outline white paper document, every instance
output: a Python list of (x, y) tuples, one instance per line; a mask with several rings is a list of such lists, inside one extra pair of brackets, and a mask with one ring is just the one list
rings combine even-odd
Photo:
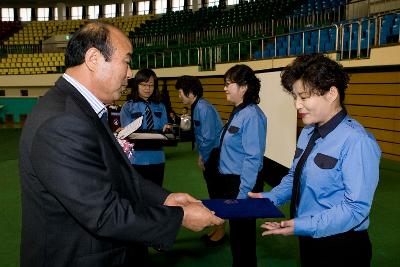
[(132, 133), (128, 136), (132, 139), (145, 139), (162, 140), (166, 140), (168, 139), (165, 135), (157, 133)]
[(143, 117), (142, 115), (141, 117), (140, 117), (136, 119), (131, 123), (125, 127), (118, 133), (117, 138), (122, 139), (123, 139), (130, 135), (138, 129), (142, 125)]

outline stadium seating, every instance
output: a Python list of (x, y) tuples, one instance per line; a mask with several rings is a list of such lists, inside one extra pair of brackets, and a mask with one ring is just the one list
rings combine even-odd
[(2, 58), (0, 64), (0, 75), (25, 75), (36, 74), (57, 73), (63, 71), (64, 61), (64, 53), (38, 53), (36, 54), (9, 54), (6, 58)]
[[(242, 2), (231, 7), (220, 6), (201, 8), (197, 11), (187, 10), (168, 12), (161, 16), (146, 15), (98, 19), (110, 23), (120, 28), (131, 38), (134, 45), (133, 59), (131, 65), (134, 69), (144, 67), (156, 68), (193, 65), (208, 66), (210, 61), (215, 63), (234, 62), (245, 60), (255, 60), (278, 57), (295, 56), (304, 53), (327, 52), (339, 52), (341, 58), (368, 57), (371, 48), (380, 45), (386, 45), (399, 42), (400, 14), (397, 12), (350, 20), (343, 20), (346, 0), (309, 0), (305, 1), (285, 0), (276, 1), (270, 0), (255, 0), (247, 2)], [(87, 20), (69, 20), (65, 21), (30, 22), (25, 24), (0, 45), (0, 57), (3, 57), (0, 66), (0, 74), (49, 73), (63, 70), (63, 60), (37, 60), (32, 56), (32, 62), (13, 62), (20, 57), (15, 54), (30, 55), (40, 55), (43, 53), (42, 44), (46, 39), (57, 34), (70, 34), (89, 21)]]
[(9, 38), (12, 34), (22, 27), (21, 22), (15, 21), (10, 22), (8, 21), (0, 21), (0, 41), (2, 41)]

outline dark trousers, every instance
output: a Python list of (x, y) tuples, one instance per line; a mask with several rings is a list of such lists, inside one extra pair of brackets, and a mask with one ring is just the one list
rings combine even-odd
[(135, 243), (133, 244), (129, 244), (129, 246), (126, 252), (126, 256), (124, 264), (123, 265), (117, 267), (123, 267), (142, 266), (150, 266), (149, 256), (148, 253), (148, 248), (144, 245), (139, 243)]
[(230, 233), (230, 242), (232, 257), (233, 267), (253, 267), (257, 266), (256, 243), (256, 219), (229, 219)]
[(372, 247), (367, 230), (362, 231), (351, 231), (327, 237), (319, 238), (303, 237), (299, 237), (299, 241), (301, 265), (303, 267), (312, 267), (316, 266), (331, 267), (337, 266), (344, 267), (369, 267), (372, 256)]
[(160, 186), (162, 186), (164, 175), (165, 162), (160, 164), (139, 165), (137, 165), (133, 164), (134, 169), (144, 178), (151, 181)]
[[(230, 231), (230, 243), (233, 263), (233, 267), (257, 267), (256, 242), (256, 219), (229, 219)], [(224, 175), (220, 174), (218, 178), (220, 183), (218, 185), (218, 197), (226, 199), (236, 199), (239, 192), (240, 180), (240, 175)], [(256, 184), (252, 191), (253, 192), (262, 192), (263, 188), (263, 178), (258, 176)]]
[(209, 173), (206, 171), (203, 172), (203, 176), (204, 178), (206, 183), (207, 189), (210, 199), (215, 199), (222, 198), (219, 193), (218, 187), (219, 189), (218, 182), (218, 177)]
[[(160, 186), (162, 186), (164, 174), (165, 163), (160, 164), (140, 165), (132, 164), (133, 168), (145, 179), (149, 180), (155, 183)], [(138, 243), (132, 253), (127, 253), (127, 259), (125, 264), (120, 267), (141, 266), (150, 266), (148, 255), (148, 247)], [(136, 255), (132, 259), (131, 255)]]
[(224, 191), (225, 193), (224, 183), (221, 179), (221, 175), (218, 170), (220, 152), (220, 148), (214, 148), (211, 152), (207, 161), (204, 165), (205, 169), (203, 172), (203, 176), (206, 182), (208, 192), (211, 199), (220, 199), (225, 198), (221, 195)]

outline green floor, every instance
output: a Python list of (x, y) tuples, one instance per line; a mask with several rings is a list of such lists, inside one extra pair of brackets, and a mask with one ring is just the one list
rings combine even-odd
[[(400, 212), (398, 198), (400, 194), (400, 163), (387, 160), (383, 160), (381, 166), (381, 177), (371, 215), (371, 225), (369, 230), (373, 245), (373, 266), (382, 267), (399, 266), (400, 226)], [(17, 151), (20, 129), (0, 129), (0, 257), (0, 267), (7, 267), (19, 266), (20, 193), (18, 172)], [(200, 242), (199, 237), (204, 233), (195, 233), (182, 229), (172, 250), (168, 252), (161, 253), (151, 250), (151, 258), (154, 266), (188, 266), (192, 267), (205, 266), (209, 267), (216, 266), (231, 266), (229, 244), (216, 248), (207, 248)], [(166, 148), (167, 163), (166, 170), (165, 187), (173, 191), (179, 191), (188, 192), (198, 198), (206, 198), (206, 189), (201, 174), (196, 165), (196, 154), (190, 150), (190, 143), (181, 143), (178, 147)], [(261, 229), (258, 230), (257, 250), (259, 266), (298, 266), (297, 260), (298, 256), (297, 241), (295, 237), (261, 237)], [(281, 210), (288, 215), (288, 205)], [(257, 221), (260, 225), (263, 220)]]

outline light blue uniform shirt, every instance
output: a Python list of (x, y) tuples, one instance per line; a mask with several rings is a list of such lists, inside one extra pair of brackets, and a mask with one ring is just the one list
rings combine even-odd
[[(308, 236), (315, 238), (333, 235), (351, 230), (359, 231), (367, 229), (369, 225), (369, 214), (374, 194), (379, 178), (379, 163), (381, 151), (374, 137), (362, 127), (363, 126), (346, 114), (343, 120), (335, 122), (337, 115), (318, 129), (322, 137), (318, 139), (303, 168), (300, 180), (300, 200), (295, 219), (295, 235)], [(283, 204), (291, 199), (294, 170), (301, 155), (305, 149), (314, 129), (314, 125), (303, 128), (299, 138), (293, 164), (288, 174), (282, 180), (280, 184), (267, 193), (263, 193), (264, 197), (268, 198), (278, 206)]]
[(259, 107), (254, 104), (250, 104), (239, 112), (235, 114), (225, 134), (221, 149), (219, 168), (220, 173), (225, 174), (231, 174), (240, 175), (240, 181), (241, 181), (237, 198), (240, 199), (248, 198), (247, 193), (251, 191), (255, 186), (258, 173), (262, 168), (266, 142), (267, 118)]
[(200, 98), (195, 106), (193, 114), (194, 130), (195, 139), (198, 149), (198, 151), (204, 162), (208, 160), (210, 153), (212, 149), (219, 146), (219, 140), (222, 128), (222, 122), (218, 112), (213, 105), (206, 100), (202, 98)]
[[(134, 101), (130, 100), (125, 103), (122, 107), (120, 114), (121, 126), (124, 127), (126, 126), (138, 117), (143, 116), (143, 120), (142, 125), (140, 129), (147, 130), (147, 124), (145, 112), (146, 105), (144, 101)], [(140, 150), (135, 150), (134, 146), (133, 156), (131, 160), (132, 164), (140, 165), (159, 164), (165, 162), (165, 155), (163, 149), (157, 150), (148, 150), (144, 151)], [(158, 103), (150, 102), (150, 108), (152, 112), (154, 125), (153, 131), (154, 130), (162, 131), (165, 124), (167, 124), (167, 116), (165, 107), (163, 103)]]

